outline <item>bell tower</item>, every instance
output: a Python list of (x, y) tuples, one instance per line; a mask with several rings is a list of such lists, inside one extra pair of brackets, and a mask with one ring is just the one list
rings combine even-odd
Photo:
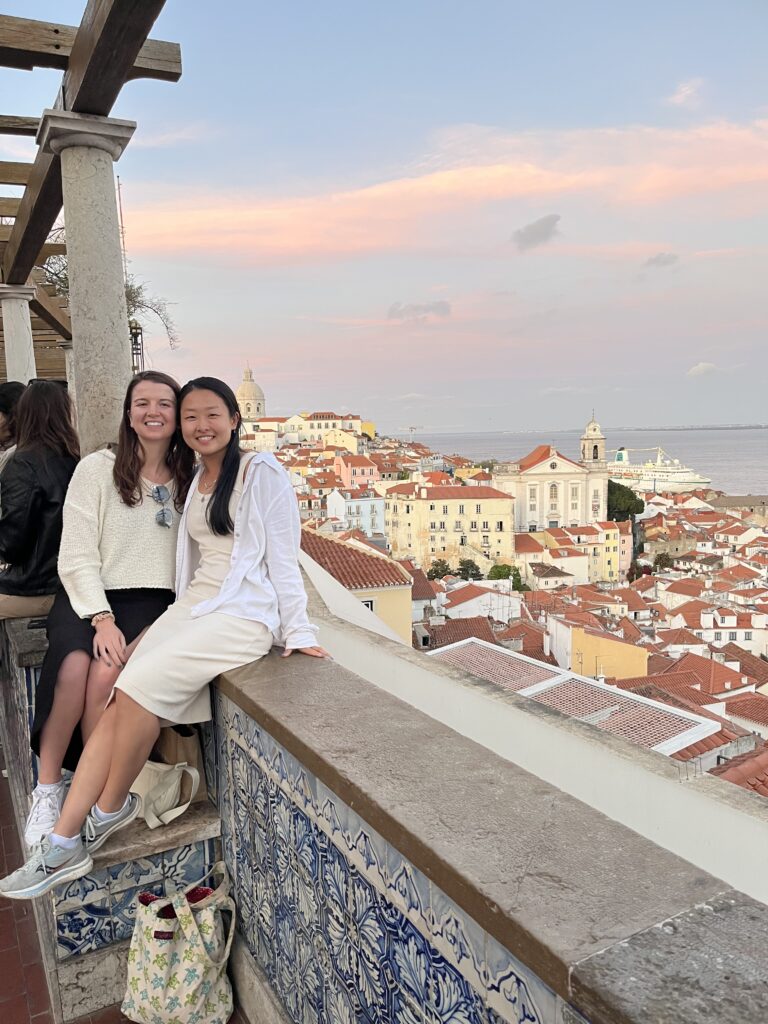
[(588, 465), (598, 463), (604, 463), (606, 459), (606, 440), (599, 424), (595, 419), (593, 410), (593, 417), (586, 427), (581, 439), (581, 464)]

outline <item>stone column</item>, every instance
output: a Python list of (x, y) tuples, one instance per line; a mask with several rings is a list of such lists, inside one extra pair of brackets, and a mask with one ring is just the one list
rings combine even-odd
[(2, 309), (3, 330), (7, 380), (25, 383), (36, 376), (36, 369), (29, 304), (35, 293), (35, 286), (0, 284), (0, 305)]
[(41, 148), (60, 155), (70, 290), (69, 299), (73, 338), (72, 364), (74, 390), (82, 452), (86, 454), (116, 440), (126, 386), (131, 376), (131, 360), (122, 253), (113, 167), (137, 127), (134, 122), (49, 109), (44, 112), (37, 139)]

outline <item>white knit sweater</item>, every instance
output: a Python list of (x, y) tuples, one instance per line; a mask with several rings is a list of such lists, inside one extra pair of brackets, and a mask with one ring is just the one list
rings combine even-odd
[(63, 530), (58, 563), (59, 576), (76, 614), (84, 619), (110, 607), (104, 591), (137, 588), (174, 589), (176, 543), (180, 516), (173, 508), (173, 524), (168, 528), (159, 525), (155, 519), (159, 505), (147, 494), (142, 503), (132, 508), (123, 503), (113, 481), (114, 454), (107, 451), (98, 451), (84, 458), (77, 467), (70, 483), (63, 510)]

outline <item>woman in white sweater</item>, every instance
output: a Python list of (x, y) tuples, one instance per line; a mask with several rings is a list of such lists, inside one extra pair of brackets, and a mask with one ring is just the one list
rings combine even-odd
[(187, 383), (180, 395), (181, 428), (185, 442), (200, 455), (200, 469), (189, 491), (179, 531), (176, 583), (178, 600), (149, 629), (116, 682), (115, 694), (87, 743), (58, 821), (24, 866), (0, 882), (0, 894), (13, 899), (32, 899), (63, 883), (86, 875), (92, 867), (91, 853), (138, 815), (141, 800), (129, 790), (149, 754), (163, 724), (196, 722), (210, 718), (209, 682), (219, 674), (267, 655), (274, 639), (285, 647), (284, 658), (296, 651), (321, 659), (329, 656), (316, 642), (316, 630), (307, 620), (306, 597), (297, 561), (300, 539), (298, 507), (287, 473), (270, 453), (251, 455), (239, 449), (240, 414), (235, 397), (228, 385), (207, 376)]
[(174, 560), (179, 518), (193, 470), (193, 455), (180, 438), (178, 427), (178, 383), (166, 374), (150, 371), (134, 376), (127, 389), (116, 451), (100, 450), (79, 462), (65, 499), (58, 569), (63, 589), (57, 594), (47, 622), (49, 644), (37, 689), (31, 746), (39, 758), (38, 780), (25, 830), (25, 840), (30, 846), (39, 841), (56, 822), (65, 794), (61, 768), (76, 769), (82, 749), (100, 718), (119, 673), (144, 631), (162, 614), (174, 598)]

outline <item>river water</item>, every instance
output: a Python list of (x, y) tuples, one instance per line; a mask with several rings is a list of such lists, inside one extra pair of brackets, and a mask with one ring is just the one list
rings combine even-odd
[[(608, 450), (623, 447), (636, 450), (630, 455), (632, 463), (655, 459), (655, 453), (638, 451), (661, 446), (670, 458), (678, 459), (682, 464), (711, 479), (713, 487), (731, 494), (768, 494), (768, 428), (714, 429), (604, 430)], [(501, 432), (415, 434), (414, 439), (443, 454), (456, 453), (475, 460), (491, 458), (499, 460), (514, 460), (523, 456), (541, 443), (552, 443), (566, 456), (579, 460), (581, 431), (556, 431), (548, 434)]]

